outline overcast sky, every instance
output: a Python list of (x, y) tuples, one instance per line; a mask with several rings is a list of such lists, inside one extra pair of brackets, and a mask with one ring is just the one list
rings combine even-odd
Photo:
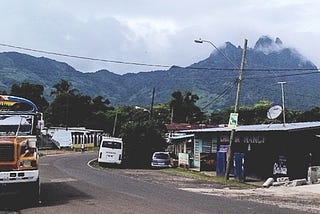
[[(320, 30), (319, 26), (320, 16), (320, 0), (243, 0), (239, 1), (233, 0), (121, 0), (16, 0), (1, 1), (0, 26), (1, 30), (0, 43), (41, 50), (101, 59), (152, 64), (187, 66), (191, 64), (207, 58), (213, 49), (209, 44), (195, 44), (193, 39), (202, 38), (212, 41), (216, 46), (222, 46), (227, 40), (238, 46), (243, 46), (244, 38), (248, 39), (248, 46), (252, 47), (261, 35), (268, 35), (274, 38), (279, 37), (286, 46), (294, 48), (320, 67)], [(155, 67), (136, 66), (75, 59), (24, 51), (0, 46), (0, 52), (12, 51), (23, 52), (35, 56), (43, 56), (65, 62), (82, 72), (91, 72), (104, 69), (120, 74), (129, 72), (148, 71), (159, 69)]]

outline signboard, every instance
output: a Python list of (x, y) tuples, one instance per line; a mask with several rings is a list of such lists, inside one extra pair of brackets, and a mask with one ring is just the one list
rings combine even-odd
[(287, 175), (287, 161), (285, 156), (280, 155), (279, 154), (278, 159), (274, 164), (273, 173), (274, 175), (285, 176)]
[(238, 113), (230, 113), (229, 121), (228, 126), (229, 128), (234, 129), (237, 127), (238, 117)]
[(4, 95), (0, 95), (0, 111), (29, 111), (36, 112), (37, 110), (37, 108), (34, 103), (33, 103), (29, 100), (23, 98), (12, 96)]
[(180, 166), (184, 166), (188, 167), (187, 166), (189, 167), (189, 154), (187, 153), (179, 153), (178, 158), (178, 165)]
[(244, 136), (243, 141), (244, 143), (249, 144), (261, 144), (265, 143), (265, 137), (263, 136)]
[(193, 164), (195, 168), (200, 168), (200, 154), (202, 151), (202, 141), (198, 139), (195, 139), (194, 144), (194, 155)]
[(229, 149), (229, 145), (220, 145), (219, 152), (228, 152)]
[[(224, 135), (220, 137), (220, 142), (223, 143), (229, 143), (230, 141), (230, 134), (229, 136), (225, 135)], [(240, 143), (240, 137), (235, 137), (234, 140), (235, 143)]]

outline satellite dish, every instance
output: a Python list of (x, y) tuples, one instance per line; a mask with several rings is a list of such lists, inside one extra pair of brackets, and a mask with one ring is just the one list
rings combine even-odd
[(276, 105), (272, 107), (268, 110), (267, 115), (267, 117), (270, 119), (276, 119), (282, 112), (282, 107), (280, 105)]

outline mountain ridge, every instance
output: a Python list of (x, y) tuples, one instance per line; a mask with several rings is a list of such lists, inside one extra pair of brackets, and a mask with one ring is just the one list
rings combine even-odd
[[(0, 53), (0, 90), (8, 91), (13, 83), (30, 82), (45, 85), (45, 96), (50, 100), (50, 89), (63, 78), (72, 83), (73, 87), (78, 89), (80, 93), (92, 96), (100, 95), (110, 100), (112, 105), (150, 105), (152, 88), (156, 88), (155, 103), (162, 103), (170, 100), (172, 91), (179, 90), (183, 92), (189, 90), (201, 97), (197, 103), (201, 107), (207, 106), (206, 110), (217, 110), (233, 105), (235, 98), (235, 82), (239, 73), (234, 65), (239, 65), (241, 60), (242, 48), (227, 41), (220, 49), (233, 63), (233, 65), (229, 62), (217, 51), (212, 52), (209, 57), (184, 68), (173, 66), (167, 70), (160, 70), (119, 75), (104, 69), (91, 73), (81, 73), (66, 63), (43, 57), (36, 57), (15, 52), (6, 52)], [(263, 99), (269, 100), (279, 104), (280, 92), (276, 82), (287, 81), (285, 88), (289, 108), (301, 110), (313, 108), (320, 105), (320, 99), (315, 99), (320, 79), (319, 74), (302, 74), (318, 69), (314, 64), (292, 48), (285, 47), (279, 37), (274, 40), (267, 36), (262, 36), (255, 44), (254, 48), (248, 48), (245, 66), (244, 77), (240, 100), (240, 105), (252, 105)], [(282, 70), (284, 68), (289, 70)]]

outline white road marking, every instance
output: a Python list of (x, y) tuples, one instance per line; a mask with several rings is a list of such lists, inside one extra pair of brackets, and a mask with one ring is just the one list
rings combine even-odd
[(93, 158), (95, 159), (90, 160), (87, 162), (87, 166), (93, 169), (98, 170), (102, 170), (95, 167), (91, 166), (91, 162), (98, 160), (96, 159), (98, 158)]
[(67, 182), (78, 181), (76, 179), (70, 178), (58, 178), (56, 179), (51, 179), (50, 182), (55, 183), (60, 183)]

